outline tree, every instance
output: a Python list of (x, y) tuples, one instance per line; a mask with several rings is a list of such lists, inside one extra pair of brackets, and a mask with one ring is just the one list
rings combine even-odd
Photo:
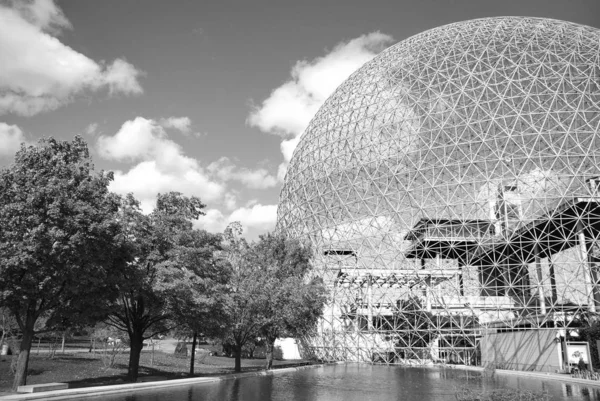
[(231, 268), (230, 291), (225, 304), (228, 321), (228, 340), (233, 344), (236, 372), (241, 371), (241, 352), (246, 343), (259, 337), (264, 338), (267, 349), (267, 369), (272, 367), (274, 341), (281, 336), (301, 336), (312, 328), (322, 313), (326, 291), (321, 280), (317, 277), (309, 278), (311, 250), (296, 240), (291, 240), (279, 235), (268, 234), (260, 237), (259, 242), (248, 245), (241, 237), (241, 226), (236, 224), (229, 227), (224, 234), (228, 244), (227, 255)]
[(270, 234), (260, 236), (259, 241), (251, 246), (251, 257), (260, 287), (260, 294), (258, 300), (261, 325), (259, 333), (265, 340), (267, 351), (266, 369), (270, 369), (272, 365), (274, 344), (277, 338), (284, 336), (298, 337), (307, 333), (315, 326), (318, 318), (322, 316), (323, 307), (326, 301), (326, 289), (321, 279), (317, 277), (310, 278), (309, 274), (311, 270), (311, 249), (297, 240), (287, 239), (284, 235)]
[(92, 320), (105, 312), (104, 301), (116, 296), (113, 270), (117, 254), (112, 251), (119, 227), (115, 219), (119, 199), (108, 191), (108, 184), (113, 178), (112, 173), (94, 172), (87, 146), (81, 137), (75, 137), (72, 142), (44, 138), (36, 146), (22, 147), (16, 155), (14, 164), (0, 172), (0, 279), (0, 304), (8, 308), (16, 320), (22, 335), (13, 389), (26, 383), (27, 366), (36, 323), (42, 317), (47, 318), (45, 330), (74, 321)]
[(224, 328), (223, 323), (223, 298), (229, 278), (229, 271), (226, 267), (226, 261), (218, 255), (222, 250), (222, 236), (218, 234), (212, 234), (202, 230), (193, 230), (181, 234), (177, 244), (170, 253), (170, 257), (161, 272), (162, 292), (166, 294), (169, 310), (173, 319), (178, 325), (178, 331), (193, 336), (189, 375), (194, 376), (195, 347), (199, 333), (210, 337), (220, 336)]
[(426, 311), (421, 300), (415, 296), (411, 296), (406, 299), (398, 300), (393, 317), (394, 331), (398, 333), (397, 340), (397, 347), (401, 349), (405, 359), (424, 358), (422, 350), (428, 347), (434, 336), (433, 323), (433, 316), (431, 312)]
[[(580, 327), (578, 333), (580, 338), (578, 340), (584, 340), (588, 342), (590, 349), (590, 362), (592, 367), (596, 369), (600, 368), (600, 361), (598, 344), (598, 340), (600, 340), (600, 321), (597, 316), (595, 316), (591, 313), (582, 313), (578, 318), (574, 319), (571, 325)], [(566, 329), (566, 333), (570, 333), (570, 330)]]
[(246, 343), (256, 337), (261, 326), (259, 310), (260, 306), (258, 301), (261, 294), (260, 283), (257, 279), (256, 272), (248, 262), (250, 254), (250, 248), (246, 241), (241, 236), (243, 230), (239, 222), (233, 222), (226, 229), (224, 233), (225, 244), (224, 257), (227, 261), (230, 271), (230, 278), (228, 286), (228, 291), (223, 302), (224, 314), (224, 319), (226, 326), (224, 342), (232, 346), (235, 362), (234, 372), (241, 372), (241, 361), (242, 349)]
[(120, 273), (120, 293), (107, 322), (129, 335), (130, 353), (128, 368), (128, 379), (133, 382), (137, 381), (140, 357), (144, 341), (158, 334), (171, 330), (175, 325), (170, 321), (171, 315), (168, 306), (168, 286), (164, 286), (164, 280), (170, 276), (164, 272), (173, 266), (174, 250), (182, 237), (192, 232), (192, 221), (203, 214), (202, 209), (206, 206), (196, 197), (186, 197), (177, 192), (157, 195), (156, 209), (148, 216), (141, 213), (139, 202), (130, 195), (122, 200), (119, 217), (123, 232), (121, 247), (123, 253), (129, 255), (124, 260)]

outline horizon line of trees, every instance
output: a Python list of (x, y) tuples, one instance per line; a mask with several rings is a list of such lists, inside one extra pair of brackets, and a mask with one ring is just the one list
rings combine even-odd
[[(81, 137), (76, 136), (73, 141), (60, 141), (50, 138), (40, 140), (37, 146), (21, 146), (12, 165), (0, 171), (0, 308), (8, 311), (22, 335), (16, 362), (13, 390), (26, 383), (30, 352), (34, 336), (46, 332), (93, 325), (100, 321), (123, 333), (129, 344), (128, 380), (137, 381), (140, 357), (145, 340), (176, 329), (195, 339), (200, 334), (220, 339), (232, 345), (236, 371), (241, 371), (242, 347), (258, 338), (264, 339), (267, 349), (267, 369), (272, 367), (274, 341), (281, 336), (300, 336), (312, 330), (321, 314), (326, 298), (326, 290), (321, 278), (311, 276), (311, 250), (309, 245), (271, 232), (250, 243), (243, 238), (241, 224), (232, 222), (221, 235), (193, 228), (192, 222), (204, 214), (205, 206), (198, 197), (188, 197), (176, 192), (157, 195), (156, 207), (150, 215), (142, 213), (139, 202), (133, 195), (119, 196), (107, 190), (114, 173), (94, 170), (87, 145)], [(194, 363), (192, 350), (190, 372), (192, 376)]]

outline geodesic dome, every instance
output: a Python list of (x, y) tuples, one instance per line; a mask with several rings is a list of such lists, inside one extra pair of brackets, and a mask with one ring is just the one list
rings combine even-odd
[(398, 363), (456, 359), (469, 364), (479, 358), (484, 330), (556, 328), (557, 332), (600, 308), (597, 272), (600, 250), (597, 244), (600, 208), (597, 189), (600, 167), (600, 29), (549, 19), (505, 17), (466, 21), (428, 30), (388, 48), (346, 80), (320, 109), (301, 138), (290, 163), (280, 197), (277, 228), (292, 237), (310, 240), (315, 251), (315, 270), (331, 287), (332, 302), (327, 308), (316, 335), (306, 340), (304, 349), (324, 359), (375, 360)]

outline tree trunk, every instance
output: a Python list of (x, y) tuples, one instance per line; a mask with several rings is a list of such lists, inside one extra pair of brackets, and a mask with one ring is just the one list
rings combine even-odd
[(242, 346), (237, 344), (234, 345), (234, 349), (235, 365), (234, 372), (241, 372), (241, 362)]
[(194, 375), (195, 353), (197, 340), (197, 332), (194, 331), (193, 336), (192, 347), (191, 354), (190, 369), (189, 376), (191, 377), (195, 376)]
[(132, 382), (136, 382), (138, 377), (139, 368), (139, 364), (141, 353), (143, 346), (143, 338), (141, 334), (134, 332), (130, 337), (130, 353), (128, 369), (128, 380)]
[(61, 353), (64, 354), (65, 350), (65, 342), (66, 338), (67, 330), (65, 330), (62, 335), (62, 336)]
[(19, 386), (26, 385), (28, 364), (32, 342), (34, 334), (35, 317), (31, 316), (29, 311), (26, 319), (23, 335), (20, 346), (15, 375), (13, 383), (12, 390), (16, 392)]
[(266, 370), (270, 370), (272, 368), (273, 362), (273, 354), (275, 338), (267, 337), (266, 342)]
[(4, 321), (4, 315), (3, 317), (2, 333), (2, 337), (0, 339), (0, 348), (3, 345), (6, 334), (6, 325)]

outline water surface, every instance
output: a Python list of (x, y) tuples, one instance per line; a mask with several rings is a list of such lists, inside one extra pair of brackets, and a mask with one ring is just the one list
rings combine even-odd
[(554, 400), (585, 400), (600, 401), (600, 387), (587, 387), (558, 381), (498, 375), (493, 379), (482, 378), (479, 372), (472, 372), (459, 369), (425, 368), (408, 368), (393, 366), (347, 364), (308, 369), (259, 377), (253, 377), (158, 390), (124, 394), (119, 396), (101, 397), (104, 401), (155, 401), (159, 400), (186, 401), (198, 400), (209, 401), (372, 401), (400, 400), (405, 401), (457, 400), (455, 394), (465, 388), (476, 390), (487, 390), (510, 387), (537, 392), (546, 392)]

